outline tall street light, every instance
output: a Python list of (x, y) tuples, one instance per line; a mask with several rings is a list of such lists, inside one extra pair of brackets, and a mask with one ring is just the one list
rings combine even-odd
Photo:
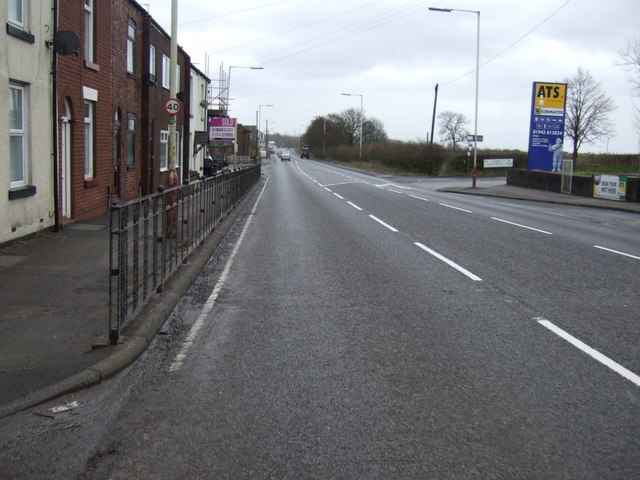
[(472, 187), (476, 188), (477, 172), (477, 142), (478, 134), (477, 130), (478, 120), (478, 98), (479, 76), (479, 54), (480, 32), (480, 11), (448, 8), (429, 7), (430, 11), (450, 13), (455, 11), (473, 13), (477, 15), (477, 28), (476, 51), (476, 67), (475, 90), (475, 109), (474, 132), (474, 154), (472, 176)]
[(262, 107), (274, 107), (274, 105), (272, 104), (268, 104), (266, 105), (262, 104), (258, 106), (260, 107), (256, 113), (257, 118), (256, 119), (256, 137), (257, 135), (256, 144), (256, 155), (261, 159), (261, 155), (259, 151), (259, 139), (260, 135), (261, 117), (261, 113)]
[(263, 70), (264, 68), (265, 67), (255, 66), (240, 66), (234, 65), (236, 66), (229, 66), (228, 69), (227, 82), (227, 86), (226, 91), (227, 89), (226, 102), (226, 113), (228, 117), (228, 114), (229, 110), (230, 92), (231, 70), (234, 68), (242, 68), (256, 70)]
[(343, 96), (359, 96), (361, 105), (360, 106), (360, 125), (359, 146), (359, 160), (361, 163), (362, 159), (362, 153), (363, 131), (363, 94), (342, 93)]

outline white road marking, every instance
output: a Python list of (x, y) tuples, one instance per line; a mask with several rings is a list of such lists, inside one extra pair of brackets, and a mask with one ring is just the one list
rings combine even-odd
[(468, 213), (472, 213), (472, 211), (462, 208), (454, 206), (444, 203), (438, 203), (442, 206), (453, 209), (461, 211)]
[(593, 358), (635, 384), (636, 386), (640, 386), (640, 377), (616, 362), (581, 341), (555, 325), (551, 322), (541, 317), (538, 317), (534, 319), (540, 324)]
[(246, 222), (238, 240), (213, 290), (203, 305), (203, 307), (197, 319), (194, 323), (181, 346), (169, 369), (169, 372), (174, 372), (180, 369), (187, 354), (204, 322), (212, 310), (223, 287), (228, 277), (232, 265), (244, 238), (253, 217), (257, 209), (258, 204), (264, 192), (268, 182), (268, 177)]
[(550, 232), (546, 231), (520, 224), (509, 221), (495, 217), (489, 217), (493, 220), (507, 224), (530, 230), (534, 231), (548, 235), (554, 235)]
[(340, 195), (334, 192), (333, 191), (333, 195), (334, 195), (338, 198), (343, 200), (345, 198)]
[(459, 265), (426, 246), (419, 242), (414, 242), (414, 244), (423, 250), (437, 258), (462, 273), (469, 278), (474, 281), (482, 281), (482, 279), (476, 275)]
[(354, 208), (360, 211), (364, 210), (363, 209), (357, 205), (351, 202), (352, 201), (348, 201), (346, 202)]
[(403, 192), (398, 191), (388, 188), (387, 187), (387, 191), (399, 194), (403, 194)]
[(429, 202), (430, 200), (419, 196), (413, 195), (408, 195), (412, 198), (418, 199), (426, 202)]
[(332, 193), (332, 189), (331, 191), (328, 187), (324, 187), (325, 190), (331, 193)]
[(621, 255), (638, 260), (640, 260), (640, 257), (622, 252), (604, 247), (596, 245), (594, 245), (594, 247), (599, 249), (617, 254)]
[(378, 218), (373, 215), (369, 215), (370, 219), (371, 218), (388, 229), (393, 232), (398, 232), (398, 230), (385, 222)]

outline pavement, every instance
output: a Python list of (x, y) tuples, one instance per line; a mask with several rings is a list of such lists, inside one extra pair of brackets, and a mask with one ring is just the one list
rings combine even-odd
[[(169, 287), (152, 299), (151, 306), (134, 322), (135, 330), (128, 332), (122, 344), (112, 346), (104, 341), (108, 331), (109, 215), (70, 225), (56, 231), (46, 231), (0, 247), (0, 392), (0, 418), (98, 383), (116, 374), (131, 364), (143, 353), (180, 299), (184, 295), (239, 216), (247, 211), (255, 194), (255, 188), (209, 236), (204, 243), (175, 274)], [(506, 185), (483, 186), (480, 182), (478, 188), (464, 187), (441, 188), (440, 191), (589, 207), (640, 213), (640, 202), (620, 202), (567, 195)]]

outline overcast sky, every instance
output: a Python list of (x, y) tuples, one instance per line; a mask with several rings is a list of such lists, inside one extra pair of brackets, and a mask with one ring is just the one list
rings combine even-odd
[[(391, 139), (424, 141), (431, 128), (435, 84), (439, 84), (437, 110), (463, 113), (469, 121), (468, 130), (473, 131), (475, 89), (476, 14), (464, 12), (439, 13), (427, 10), (430, 6), (480, 11), (480, 65), (478, 133), (484, 135), (482, 147), (527, 149), (532, 82), (560, 82), (576, 73), (579, 66), (591, 73), (617, 106), (611, 117), (617, 133), (607, 141), (583, 147), (582, 152), (638, 153), (639, 139), (632, 125), (632, 105), (640, 103), (632, 94), (628, 71), (619, 65), (618, 51), (640, 32), (640, 0), (631, 0), (383, 0), (178, 0), (178, 42), (202, 71), (208, 56), (208, 74), (214, 86), (218, 85), (220, 66), (262, 66), (265, 70), (231, 69), (231, 115), (247, 126), (255, 124), (258, 105), (275, 105), (262, 108), (262, 130), (268, 117), (271, 132), (300, 134), (315, 117), (360, 107), (360, 96), (345, 97), (341, 93), (363, 94), (365, 116), (380, 119)], [(171, 0), (138, 0), (169, 34)], [(565, 150), (569, 150), (569, 142), (565, 138)]]

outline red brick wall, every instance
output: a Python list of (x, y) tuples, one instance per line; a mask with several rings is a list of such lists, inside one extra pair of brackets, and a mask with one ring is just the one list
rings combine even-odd
[[(142, 161), (146, 176), (143, 176), (143, 194), (154, 193), (159, 185), (167, 185), (168, 171), (160, 171), (160, 131), (168, 130), (169, 116), (165, 111), (165, 103), (170, 97), (170, 90), (163, 87), (162, 62), (163, 55), (170, 57), (170, 36), (152, 20), (149, 20), (146, 32), (149, 44), (154, 46), (156, 51), (156, 83), (145, 89), (143, 107), (143, 128), (146, 133), (147, 137), (142, 155), (144, 157)], [(187, 93), (187, 97), (183, 103), (181, 112), (176, 116), (177, 131), (182, 133), (182, 157), (180, 161), (179, 175), (181, 176), (185, 166), (189, 159), (188, 137), (189, 131), (189, 106), (188, 97), (190, 66), (190, 59), (182, 49), (178, 49), (178, 63), (180, 67), (181, 78), (179, 82), (178, 91)], [(148, 60), (148, 53), (149, 47), (147, 44), (145, 58)], [(148, 69), (148, 61), (144, 66)]]
[[(76, 0), (59, 0), (59, 30), (69, 30), (76, 33), (81, 39), (79, 55), (58, 56), (57, 82), (58, 86), (58, 110), (62, 114), (65, 97), (69, 99), (72, 109), (72, 138), (71, 142), (72, 184), (72, 217), (77, 220), (86, 219), (108, 211), (108, 195), (112, 180), (111, 169), (111, 129), (112, 119), (111, 96), (111, 10), (112, 2), (107, 0), (97, 0), (95, 11), (95, 66), (85, 65), (84, 54), (84, 3)], [(84, 109), (83, 86), (99, 91), (94, 114), (94, 179), (85, 182), (84, 173)]]
[[(147, 48), (143, 42), (146, 12), (137, 5), (127, 0), (113, 0), (112, 5), (111, 27), (112, 31), (111, 54), (112, 84), (113, 92), (112, 119), (116, 111), (120, 111), (122, 120), (120, 125), (119, 146), (114, 173), (118, 177), (113, 180), (121, 201), (125, 201), (137, 198), (140, 194), (141, 182), (142, 137), (144, 133), (142, 117), (142, 75), (148, 72), (147, 65), (144, 61)], [(135, 51), (134, 74), (127, 72), (127, 50), (128, 28), (130, 20), (135, 26)], [(130, 114), (135, 120), (135, 160), (133, 165), (129, 165), (127, 159), (127, 144), (128, 122)]]

